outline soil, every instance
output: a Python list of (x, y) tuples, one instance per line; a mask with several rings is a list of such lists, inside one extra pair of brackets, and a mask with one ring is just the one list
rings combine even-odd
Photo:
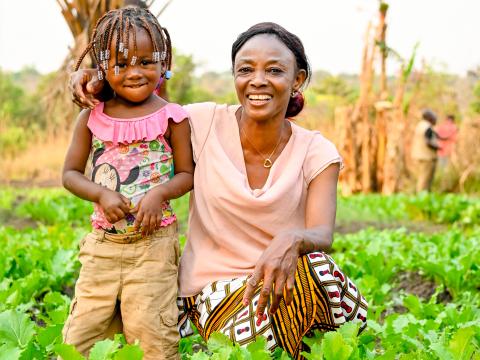
[(429, 234), (433, 234), (447, 230), (447, 226), (443, 224), (436, 224), (428, 222), (420, 222), (398, 221), (385, 222), (365, 221), (350, 221), (352, 222), (336, 224), (335, 233), (345, 234), (354, 233), (370, 227), (372, 227), (378, 230), (386, 230), (391, 229), (406, 228), (408, 232), (421, 232)]
[[(431, 280), (426, 278), (420, 274), (416, 272), (403, 272), (398, 274), (398, 285), (394, 289), (395, 292), (404, 291), (426, 300), (430, 299), (435, 292), (437, 286), (435, 282)], [(437, 303), (447, 303), (451, 301), (452, 297), (447, 288), (445, 288), (437, 297)]]
[(34, 220), (27, 218), (19, 217), (14, 214), (13, 210), (0, 209), (0, 224), (4, 226), (11, 227), (20, 230), (27, 228), (36, 228), (38, 224)]

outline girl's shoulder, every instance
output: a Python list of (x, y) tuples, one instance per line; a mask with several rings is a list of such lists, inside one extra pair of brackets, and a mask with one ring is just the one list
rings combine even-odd
[(110, 116), (104, 113), (104, 103), (100, 103), (90, 112), (87, 126), (95, 137), (103, 141), (108, 141), (115, 144), (122, 143), (130, 143), (138, 141), (152, 141), (165, 134), (168, 127), (168, 121), (171, 120), (177, 123), (187, 119), (188, 115), (181, 105), (174, 103), (168, 103), (149, 114), (142, 116), (131, 118), (118, 118)]

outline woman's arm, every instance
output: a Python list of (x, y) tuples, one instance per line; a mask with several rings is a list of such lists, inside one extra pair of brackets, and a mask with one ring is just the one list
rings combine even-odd
[(137, 206), (138, 211), (135, 222), (135, 227), (139, 228), (141, 224), (142, 233), (146, 235), (151, 234), (160, 225), (162, 217), (162, 211), (161, 206), (162, 202), (182, 196), (193, 188), (193, 176), (194, 168), (191, 141), (190, 140), (190, 127), (188, 119), (185, 119), (177, 124), (173, 121), (169, 121), (169, 130), (170, 134), (169, 138), (172, 149), (175, 175), (169, 181), (150, 190), (140, 202)]
[(93, 69), (80, 69), (70, 74), (69, 88), (72, 93), (72, 101), (80, 107), (93, 109), (99, 102), (99, 98), (105, 99), (108, 95), (108, 89), (104, 87), (105, 82), (102, 80), (98, 80), (97, 74), (97, 70)]
[(336, 197), (339, 168), (339, 164), (332, 164), (313, 179), (309, 185), (306, 204), (306, 212), (305, 229), (295, 229), (281, 232), (275, 236), (271, 243), (261, 256), (250, 279), (247, 283), (246, 291), (243, 300), (244, 306), (252, 300), (256, 286), (263, 279), (263, 284), (257, 307), (257, 316), (262, 317), (271, 293), (273, 299), (270, 309), (270, 313), (274, 314), (285, 291), (285, 300), (288, 305), (292, 300), (298, 257), (311, 252), (320, 251), (328, 251), (332, 244), (336, 210)]
[(106, 188), (89, 180), (84, 174), (86, 164), (90, 152), (92, 135), (87, 126), (90, 110), (82, 110), (78, 117), (69, 148), (65, 160), (63, 170), (62, 180), (64, 187), (75, 195), (83, 199), (93, 202), (99, 203), (103, 209), (108, 222), (113, 223), (125, 217), (129, 210), (130, 201), (119, 193)]

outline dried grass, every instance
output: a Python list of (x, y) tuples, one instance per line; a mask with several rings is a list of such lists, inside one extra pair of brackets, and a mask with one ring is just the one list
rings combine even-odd
[(70, 140), (68, 136), (58, 136), (58, 137), (41, 140), (34, 142), (24, 151), (14, 156), (0, 156), (0, 183), (4, 184), (15, 185), (25, 184), (26, 186), (37, 185), (61, 185), (61, 171), (63, 164), (66, 151)]

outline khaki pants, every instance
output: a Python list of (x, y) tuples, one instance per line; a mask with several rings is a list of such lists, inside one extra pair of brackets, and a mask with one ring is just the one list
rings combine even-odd
[(417, 176), (416, 187), (416, 192), (426, 191), (430, 191), (432, 184), (434, 176), (437, 160), (433, 159), (434, 160), (415, 160), (415, 171)]
[(138, 339), (144, 352), (144, 359), (178, 359), (178, 348), (179, 336), (177, 328), (178, 309), (176, 304), (177, 290), (177, 275), (179, 255), (179, 248), (176, 224), (172, 224), (147, 237), (142, 237), (138, 234), (134, 235), (110, 234), (100, 230), (95, 230), (87, 235), (80, 243), (79, 259), (82, 265), (75, 289), (75, 296), (72, 302), (69, 316), (63, 330), (64, 342), (75, 346), (82, 354), (87, 355), (94, 343), (107, 337), (111, 331), (112, 321), (117, 317), (116, 312), (120, 311), (123, 324), (123, 331), (128, 343), (132, 343)]

